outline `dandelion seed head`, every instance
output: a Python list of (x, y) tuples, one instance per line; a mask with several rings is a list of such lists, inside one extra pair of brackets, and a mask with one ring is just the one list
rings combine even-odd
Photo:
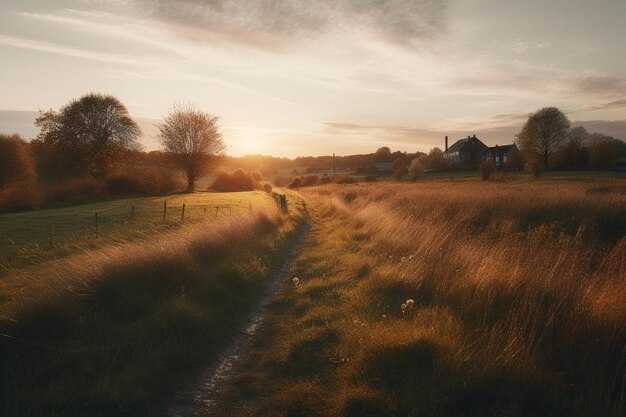
[(295, 286), (297, 287), (298, 286), (300, 281), (299, 279), (300, 278), (294, 277), (292, 281), (294, 285)]

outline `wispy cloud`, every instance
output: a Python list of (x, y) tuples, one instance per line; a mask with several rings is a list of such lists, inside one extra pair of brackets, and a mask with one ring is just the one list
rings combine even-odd
[(609, 110), (626, 109), (626, 99), (620, 99), (622, 100), (617, 100), (597, 105), (586, 107), (580, 111), (590, 111)]
[(307, 0), (286, 0), (278, 2), (270, 2), (262, 0), (176, 0), (165, 2), (158, 0), (134, 0), (138, 7), (149, 14), (171, 25), (180, 33), (191, 38), (217, 37), (235, 42), (272, 49), (277, 49), (297, 41), (325, 34), (350, 31), (369, 32), (389, 42), (406, 45), (437, 36), (444, 26), (445, 13), (449, 0), (319, 0), (314, 2)]
[(29, 39), (0, 35), (0, 45), (8, 46), (39, 51), (68, 56), (81, 59), (103, 62), (133, 65), (153, 65), (157, 63), (148, 58), (128, 55), (108, 53), (82, 49), (74, 48), (56, 44)]

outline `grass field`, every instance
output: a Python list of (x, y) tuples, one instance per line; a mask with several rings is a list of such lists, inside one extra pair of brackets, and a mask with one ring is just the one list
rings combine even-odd
[(314, 225), (302, 255), (296, 261), (290, 275), (300, 279), (297, 287), (288, 281), (274, 300), (271, 313), (260, 330), (253, 348), (222, 397), (216, 416), (541, 416), (616, 417), (624, 415), (626, 320), (626, 183), (620, 180), (491, 182), (446, 180), (411, 184), (373, 184), (321, 187), (304, 190)]
[[(142, 223), (148, 229), (142, 239), (123, 242), (128, 236), (116, 237), (112, 244), (97, 242), (97, 250), (81, 250), (31, 266), (11, 269), (0, 279), (0, 416), (137, 416), (160, 415), (176, 392), (187, 389), (193, 375), (212, 362), (237, 331), (251, 310), (303, 224), (303, 214), (294, 198), (289, 215), (282, 215), (267, 194), (239, 193), (226, 195), (194, 195), (176, 200), (196, 203), (200, 208), (206, 204), (229, 204), (234, 209), (221, 216), (178, 225), (167, 230), (160, 227), (149, 228), (152, 220)], [(154, 200), (134, 200), (64, 209), (63, 213), (83, 213), (94, 208), (116, 210), (130, 203), (150, 203)], [(41, 211), (29, 215), (45, 219), (60, 213)]]
[[(194, 222), (214, 221), (225, 216), (239, 215), (252, 209), (271, 209), (275, 203), (262, 191), (236, 193), (201, 193), (125, 199), (29, 212), (0, 215), (0, 277), (8, 270), (36, 264), (48, 260), (94, 249), (105, 245), (150, 238)], [(167, 202), (167, 214), (165, 223), (163, 220), (164, 202)], [(184, 220), (182, 216), (183, 203), (185, 207)], [(98, 217), (96, 226), (96, 212)]]

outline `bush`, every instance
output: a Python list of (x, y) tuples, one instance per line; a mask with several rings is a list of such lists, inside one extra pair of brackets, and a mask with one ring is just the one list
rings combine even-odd
[(272, 185), (268, 182), (267, 182), (263, 184), (263, 190), (268, 193), (272, 191)]
[(34, 183), (36, 179), (35, 171), (33, 161), (29, 149), (28, 144), (17, 135), (13, 135), (9, 136), (0, 134), (0, 189), (11, 184), (20, 183)]
[(302, 178), (302, 185), (305, 186), (309, 186), (316, 185), (319, 181), (319, 177), (316, 175), (310, 175)]
[(132, 173), (117, 173), (105, 179), (106, 189), (109, 194), (118, 195), (147, 194), (163, 194), (181, 190), (183, 185), (169, 174), (163, 170), (152, 167), (134, 168)]
[(372, 176), (370, 175), (365, 177), (365, 181), (370, 182), (375, 182), (377, 181), (377, 177), (376, 176)]
[(321, 180), (320, 179), (321, 184), (329, 184), (331, 182), (331, 178), (326, 174), (325, 173)]
[(537, 160), (532, 160), (527, 162), (526, 162), (524, 166), (525, 171), (526, 171), (532, 175), (535, 179), (539, 179), (541, 176), (541, 166)]
[(258, 171), (254, 171), (250, 173), (251, 178), (255, 181), (258, 182), (263, 181), (264, 179), (263, 175), (259, 172)]
[(237, 169), (230, 174), (223, 172), (218, 173), (215, 180), (208, 189), (223, 192), (229, 192), (250, 191), (255, 189), (256, 182), (253, 178), (251, 173), (243, 171), (242, 169)]
[(302, 183), (302, 179), (299, 177), (294, 177), (290, 183), (289, 182), (288, 188), (296, 188), (300, 187)]
[(356, 183), (356, 179), (354, 177), (350, 176), (343, 176), (341, 177), (337, 177), (335, 181), (338, 184), (352, 184)]
[(286, 186), (292, 181), (292, 177), (286, 176), (282, 176), (278, 175), (274, 180), (274, 185), (278, 187), (282, 187)]
[(39, 208), (43, 205), (44, 197), (35, 183), (31, 182), (23, 182), (21, 183), (14, 183), (0, 190), (0, 209), (10, 212), (32, 210)]
[(480, 164), (479, 168), (482, 180), (486, 181), (491, 180), (495, 171), (495, 164), (491, 161), (485, 161)]
[(69, 204), (82, 204), (90, 201), (105, 194), (105, 184), (101, 181), (96, 180), (92, 178), (86, 178), (82, 179), (72, 179), (57, 185), (51, 187), (48, 191), (45, 199), (50, 202)]

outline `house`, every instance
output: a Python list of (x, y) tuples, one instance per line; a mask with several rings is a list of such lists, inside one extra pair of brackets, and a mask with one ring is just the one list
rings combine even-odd
[(485, 152), (483, 156), (483, 160), (488, 161), (493, 161), (497, 167), (501, 167), (505, 166), (511, 153), (519, 148), (514, 144), (509, 145), (505, 145), (501, 146), (489, 147)]
[(445, 150), (443, 156), (449, 162), (461, 168), (476, 168), (483, 160), (484, 154), (489, 148), (474, 135), (473, 135), (455, 142), (452, 146), (448, 147), (448, 136), (445, 137)]
[(392, 168), (392, 163), (390, 162), (379, 162), (375, 163), (375, 165), (377, 172), (391, 172)]

